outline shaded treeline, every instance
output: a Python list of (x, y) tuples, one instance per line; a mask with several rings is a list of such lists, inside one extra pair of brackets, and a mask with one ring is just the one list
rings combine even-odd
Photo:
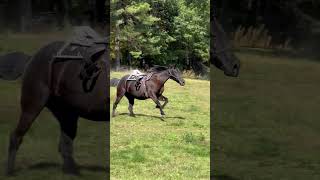
[(234, 33), (238, 31), (240, 26), (248, 31), (251, 26), (251, 31), (255, 28), (259, 29), (263, 24), (271, 38), (270, 47), (277, 47), (282, 44), (290, 45), (291, 48), (295, 50), (300, 50), (306, 54), (320, 56), (320, 48), (319, 44), (320, 38), (320, 1), (308, 0), (241, 0), (237, 1), (227, 0), (215, 0), (216, 8), (216, 12), (226, 31), (230, 33)]
[[(111, 35), (110, 39), (111, 55), (115, 68), (119, 69), (121, 65), (132, 67), (145, 67), (154, 64), (165, 65), (174, 64), (183, 69), (193, 70), (198, 74), (202, 74), (208, 71), (209, 47), (209, 4), (209, 0), (109, 0), (49, 0), (45, 1), (39, 0), (0, 0), (0, 31), (27, 32), (37, 32), (60, 29), (75, 25), (105, 26), (111, 25)], [(111, 24), (106, 23), (111, 19)]]
[(103, 0), (48, 0), (44, 1), (40, 0), (0, 0), (0, 30), (5, 30), (9, 29), (13, 31), (20, 32), (26, 32), (44, 30), (49, 27), (55, 26), (59, 28), (63, 28), (68, 25), (80, 25), (103, 26), (107, 25), (107, 19), (110, 17), (107, 13), (110, 7), (109, 5), (109, 1)]

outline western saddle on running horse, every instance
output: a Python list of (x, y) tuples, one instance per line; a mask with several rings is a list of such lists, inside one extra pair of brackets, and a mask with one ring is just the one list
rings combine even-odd
[[(80, 60), (84, 61), (81, 72), (80, 71), (79, 77), (82, 81), (82, 86), (85, 93), (91, 92), (94, 87), (101, 70), (97, 65), (97, 61), (101, 55), (103, 55), (107, 48), (108, 41), (107, 38), (103, 38), (96, 32), (91, 28), (87, 26), (74, 26), (73, 36), (67, 41), (65, 43), (60, 49), (56, 55), (52, 59), (50, 62), (49, 73), (49, 81), (51, 86), (52, 84), (51, 76), (53, 65), (54, 63), (63, 61), (74, 60)], [(88, 84), (90, 80), (91, 84)], [(59, 79), (58, 82), (59, 85)]]
[(153, 73), (146, 73), (148, 74), (143, 73), (138, 70), (133, 70), (133, 72), (131, 73), (127, 79), (127, 81), (136, 81), (135, 88), (136, 86), (136, 91), (139, 91), (141, 89), (144, 93), (147, 98), (148, 96), (147, 88), (146, 84), (146, 81), (150, 80), (151, 76), (152, 78)]

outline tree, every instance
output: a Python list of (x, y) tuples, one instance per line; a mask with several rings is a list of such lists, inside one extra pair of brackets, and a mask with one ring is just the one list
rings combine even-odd
[(133, 1), (125, 1), (113, 0), (112, 5), (113, 9), (111, 14), (112, 16), (112, 29), (115, 29), (115, 31), (111, 33), (112, 40), (111, 47), (114, 51), (112, 55), (115, 59), (116, 69), (119, 69), (120, 63), (120, 59), (127, 60), (126, 63), (130, 66), (133, 64), (140, 64), (136, 61), (132, 63), (132, 58), (135, 60), (140, 60), (144, 56), (152, 56), (160, 54), (162, 49), (166, 47), (166, 43), (172, 39), (167, 33), (166, 31), (160, 31), (159, 24), (160, 19), (152, 15), (151, 11), (152, 9), (149, 3), (145, 2)]
[[(209, 57), (209, 43), (210, 39), (209, 34), (209, 27), (210, 22), (209, 9), (209, 1), (204, 0), (202, 1), (187, 1), (189, 2), (181, 1), (179, 3), (179, 15), (176, 17), (174, 22), (177, 41), (179, 44), (180, 49), (184, 51), (186, 63), (188, 69), (192, 68), (193, 65), (201, 63), (208, 61)], [(198, 70), (194, 67), (193, 68), (194, 70)]]

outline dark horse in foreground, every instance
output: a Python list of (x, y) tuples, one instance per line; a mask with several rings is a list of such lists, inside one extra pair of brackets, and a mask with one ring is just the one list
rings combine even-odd
[[(29, 129), (41, 111), (46, 107), (49, 109), (60, 124), (61, 133), (59, 147), (59, 151), (63, 159), (63, 168), (64, 172), (78, 175), (79, 171), (73, 157), (73, 141), (76, 136), (78, 118), (81, 117), (94, 121), (109, 121), (109, 87), (109, 81), (107, 48), (101, 49), (95, 52), (86, 52), (87, 47), (81, 46), (77, 49), (68, 49), (60, 55), (54, 63), (52, 63), (54, 57), (58, 55), (66, 43), (64, 42), (52, 42), (38, 51), (32, 58), (26, 68), (23, 76), (21, 94), (21, 112), (19, 121), (16, 127), (10, 136), (8, 152), (8, 157), (6, 173), (9, 175), (13, 174), (16, 155), (19, 147), (22, 143), (23, 137)], [(72, 55), (81, 53), (86, 51), (83, 55), (88, 54), (87, 61)], [(97, 72), (91, 80), (93, 68)], [(92, 64), (88, 64), (88, 61), (92, 61)], [(91, 86), (88, 89), (87, 85)]]
[[(131, 116), (134, 116), (133, 109), (134, 99), (144, 100), (150, 98), (156, 103), (156, 107), (160, 109), (161, 116), (164, 116), (166, 114), (163, 111), (163, 109), (168, 102), (168, 98), (162, 95), (164, 91), (164, 85), (168, 79), (171, 79), (183, 86), (185, 85), (185, 82), (181, 75), (180, 71), (174, 67), (169, 68), (161, 66), (156, 66), (149, 70), (147, 75), (140, 80), (135, 81), (127, 80), (130, 75), (126, 75), (119, 80), (113, 79), (111, 82), (111, 84), (116, 84), (112, 82), (113, 81), (119, 81), (117, 84), (117, 89), (116, 99), (113, 105), (113, 109), (112, 116), (115, 116), (115, 111), (117, 107), (118, 103), (119, 103), (123, 96), (126, 96), (129, 102), (128, 110), (129, 110)], [(161, 105), (160, 101), (165, 101), (163, 105)]]

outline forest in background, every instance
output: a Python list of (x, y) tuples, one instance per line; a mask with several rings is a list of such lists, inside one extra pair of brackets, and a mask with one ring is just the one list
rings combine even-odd
[(99, 30), (111, 28), (110, 46), (111, 48), (111, 60), (114, 69), (129, 68), (135, 67), (144, 68), (154, 65), (167, 65), (175, 64), (180, 68), (186, 70), (192, 70), (197, 74), (204, 74), (208, 72), (209, 60), (209, 38), (210, 4), (209, 0), (134, 0), (50, 0), (46, 1), (34, 0), (0, 0), (0, 31), (4, 32), (9, 31), (15, 33), (33, 33), (49, 31), (58, 31), (66, 29), (76, 25), (89, 25)]
[(285, 50), (294, 51), (312, 57), (320, 57), (320, 48), (319, 44), (320, 38), (320, 1), (310, 0), (241, 0), (237, 1), (227, 0), (215, 0), (214, 5), (214, 10), (216, 15), (225, 29), (233, 40), (234, 47), (244, 47)]
[(0, 30), (3, 31), (9, 29), (15, 32), (27, 32), (48, 31), (48, 29), (56, 27), (58, 30), (67, 27), (67, 26), (82, 25), (98, 26), (103, 27), (107, 26), (109, 21), (110, 4), (109, 0), (48, 0), (44, 1), (40, 0), (0, 0)]
[(209, 0), (141, 0), (111, 0), (111, 55), (115, 69), (119, 69), (121, 65), (132, 67), (147, 67), (153, 64), (158, 64), (162, 65), (175, 64), (180, 68), (189, 70), (193, 69), (198, 75), (207, 72), (208, 61), (209, 57), (210, 8), (210, 4)]

